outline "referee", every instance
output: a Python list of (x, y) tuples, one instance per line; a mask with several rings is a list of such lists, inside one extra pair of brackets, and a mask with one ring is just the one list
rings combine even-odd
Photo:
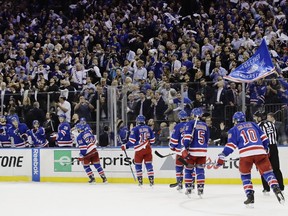
[[(271, 122), (266, 120), (266, 115), (264, 112), (256, 111), (253, 116), (254, 121), (259, 125), (262, 130), (267, 136), (269, 140), (269, 157), (276, 179), (278, 180), (279, 186), (282, 192), (284, 190), (283, 177), (280, 168), (279, 158), (277, 144), (278, 136), (276, 128), (274, 123)], [(266, 181), (261, 177), (263, 188), (263, 193), (266, 194), (270, 191), (270, 188)]]

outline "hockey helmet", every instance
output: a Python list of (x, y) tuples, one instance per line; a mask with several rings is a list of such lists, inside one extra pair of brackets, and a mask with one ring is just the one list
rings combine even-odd
[(12, 117), (11, 120), (12, 124), (14, 122), (18, 122), (18, 119), (16, 117)]
[(41, 125), (40, 124), (38, 120), (34, 120), (32, 124), (33, 124), (33, 126), (37, 125)]
[(86, 124), (87, 122), (86, 123), (86, 119), (87, 118), (83, 117), (81, 118), (80, 119), (80, 123), (82, 124)]
[(66, 115), (65, 114), (61, 114), (57, 117), (66, 119)]
[(188, 117), (187, 113), (183, 110), (181, 110), (178, 114), (178, 118), (181, 120), (187, 119)]
[(1, 122), (6, 121), (6, 119), (5, 115), (0, 115), (0, 120), (3, 121)]
[(78, 122), (75, 126), (75, 128), (79, 131), (84, 131), (85, 127), (83, 124), (79, 123)]
[(243, 112), (239, 111), (237, 112), (235, 112), (232, 118), (234, 123), (234, 121), (239, 122), (245, 122), (246, 120), (246, 116)]
[(192, 115), (200, 117), (203, 115), (203, 110), (200, 108), (194, 108), (193, 110), (192, 108), (191, 115)]
[(136, 123), (139, 124), (145, 124), (145, 120), (146, 120), (145, 116), (141, 115), (138, 115), (136, 119)]

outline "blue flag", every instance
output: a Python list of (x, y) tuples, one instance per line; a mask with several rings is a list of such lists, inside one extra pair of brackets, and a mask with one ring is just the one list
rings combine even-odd
[(268, 48), (265, 39), (263, 39), (259, 47), (255, 53), (246, 61), (239, 66), (237, 68), (230, 72), (230, 74), (226, 76), (224, 76), (224, 79), (230, 80), (236, 82), (243, 82), (247, 83), (252, 82), (261, 78), (263, 78), (275, 72), (276, 72), (275, 68), (272, 62)]

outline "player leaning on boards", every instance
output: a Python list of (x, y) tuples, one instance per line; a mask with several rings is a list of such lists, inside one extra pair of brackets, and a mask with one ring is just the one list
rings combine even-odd
[(96, 148), (96, 141), (94, 136), (90, 130), (89, 131), (89, 127), (88, 130), (85, 124), (77, 123), (76, 126), (75, 126), (79, 133), (76, 139), (76, 141), (80, 150), (80, 152), (78, 160), (81, 161), (84, 169), (89, 178), (90, 178), (89, 183), (93, 183), (95, 182), (95, 178), (92, 170), (91, 169), (90, 165), (93, 165), (96, 169), (102, 179), (103, 183), (107, 183), (107, 179), (104, 173), (104, 171), (100, 163), (100, 160), (98, 152)]
[(277, 198), (280, 203), (284, 203), (285, 199), (281, 191), (277, 180), (273, 172), (272, 167), (267, 154), (268, 150), (268, 139), (266, 135), (255, 122), (246, 122), (246, 115), (242, 112), (236, 112), (232, 118), (234, 125), (228, 132), (228, 140), (222, 152), (218, 156), (217, 165), (220, 166), (224, 164), (224, 158), (231, 154), (237, 147), (239, 150), (240, 159), (239, 162), (239, 169), (245, 193), (246, 193), (247, 199), (243, 204), (249, 205), (253, 205), (254, 201), (254, 194), (253, 185), (251, 179), (251, 170), (254, 163), (260, 172), (268, 184), (273, 190)]
[(142, 165), (143, 161), (144, 161), (147, 172), (148, 178), (150, 183), (150, 187), (154, 185), (154, 171), (152, 163), (152, 152), (151, 145), (153, 145), (155, 141), (155, 137), (153, 132), (151, 128), (145, 124), (145, 116), (141, 115), (138, 115), (136, 119), (136, 123), (137, 125), (133, 128), (132, 129), (127, 144), (122, 144), (121, 148), (124, 152), (128, 147), (133, 147), (135, 152), (134, 159), (138, 182), (139, 182), (139, 186), (143, 186)]

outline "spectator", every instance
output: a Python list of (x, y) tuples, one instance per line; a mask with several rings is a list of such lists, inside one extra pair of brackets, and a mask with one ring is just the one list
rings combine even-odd
[(170, 137), (170, 133), (169, 128), (166, 122), (162, 122), (160, 125), (159, 138), (158, 137), (159, 141), (159, 145), (162, 146), (168, 146)]
[(216, 83), (217, 87), (217, 88), (214, 92), (213, 101), (214, 107), (212, 115), (213, 115), (215, 125), (219, 125), (220, 122), (224, 120), (225, 120), (224, 117), (225, 107), (227, 104), (227, 92), (225, 88), (224, 87), (224, 80), (221, 80)]
[(271, 112), (267, 114), (267, 121), (268, 121), (272, 122), (275, 126), (277, 131), (278, 138), (277, 143), (280, 145), (287, 145), (288, 143), (287, 134), (286, 136), (285, 129), (285, 125), (281, 122), (276, 120), (275, 118), (275, 114)]
[(62, 114), (66, 115), (65, 116), (65, 121), (69, 123), (70, 123), (71, 119), (71, 105), (69, 101), (67, 101), (65, 97), (61, 96), (59, 98), (59, 102), (56, 104), (57, 108), (57, 115), (60, 116)]
[(104, 126), (103, 131), (100, 135), (99, 137), (99, 141), (98, 146), (102, 147), (106, 147), (110, 146), (111, 142), (110, 144), (111, 137), (110, 134), (110, 130), (109, 126)]
[(50, 138), (53, 133), (56, 132), (57, 129), (55, 121), (53, 120), (50, 112), (47, 112), (46, 115), (46, 119), (43, 123), (43, 127), (45, 131), (46, 139), (47, 139), (49, 143), (49, 147), (55, 147), (55, 142), (53, 142)]
[(142, 91), (141, 91), (139, 95), (140, 96), (139, 100), (136, 105), (135, 108), (135, 113), (138, 115), (144, 115), (147, 119), (151, 119), (149, 118), (153, 117), (153, 113), (151, 109), (151, 100), (146, 98), (146, 93)]
[(34, 120), (38, 120), (39, 123), (42, 127), (44, 120), (45, 122), (45, 114), (44, 110), (40, 108), (40, 106), (39, 101), (38, 103), (37, 101), (33, 103), (33, 108), (29, 110), (28, 114), (28, 118), (26, 119), (26, 123), (28, 127), (28, 128), (32, 128), (33, 124), (32, 123)]
[(167, 110), (168, 107), (163, 98), (160, 92), (155, 92), (155, 97), (151, 99), (152, 104), (153, 114), (155, 117), (157, 122), (161, 122), (165, 120), (165, 116), (163, 110)]
[(2, 109), (1, 110), (2, 114), (6, 112), (8, 112), (8, 108), (7, 106), (10, 96), (11, 92), (5, 87), (7, 86), (5, 82), (1, 82), (0, 90), (1, 100), (1, 105)]
[(94, 110), (94, 106), (89, 102), (87, 101), (83, 95), (82, 94), (79, 98), (79, 103), (76, 104), (74, 108), (74, 112), (78, 114), (80, 119), (81, 118), (84, 117), (88, 122), (92, 120), (91, 113), (92, 110)]

